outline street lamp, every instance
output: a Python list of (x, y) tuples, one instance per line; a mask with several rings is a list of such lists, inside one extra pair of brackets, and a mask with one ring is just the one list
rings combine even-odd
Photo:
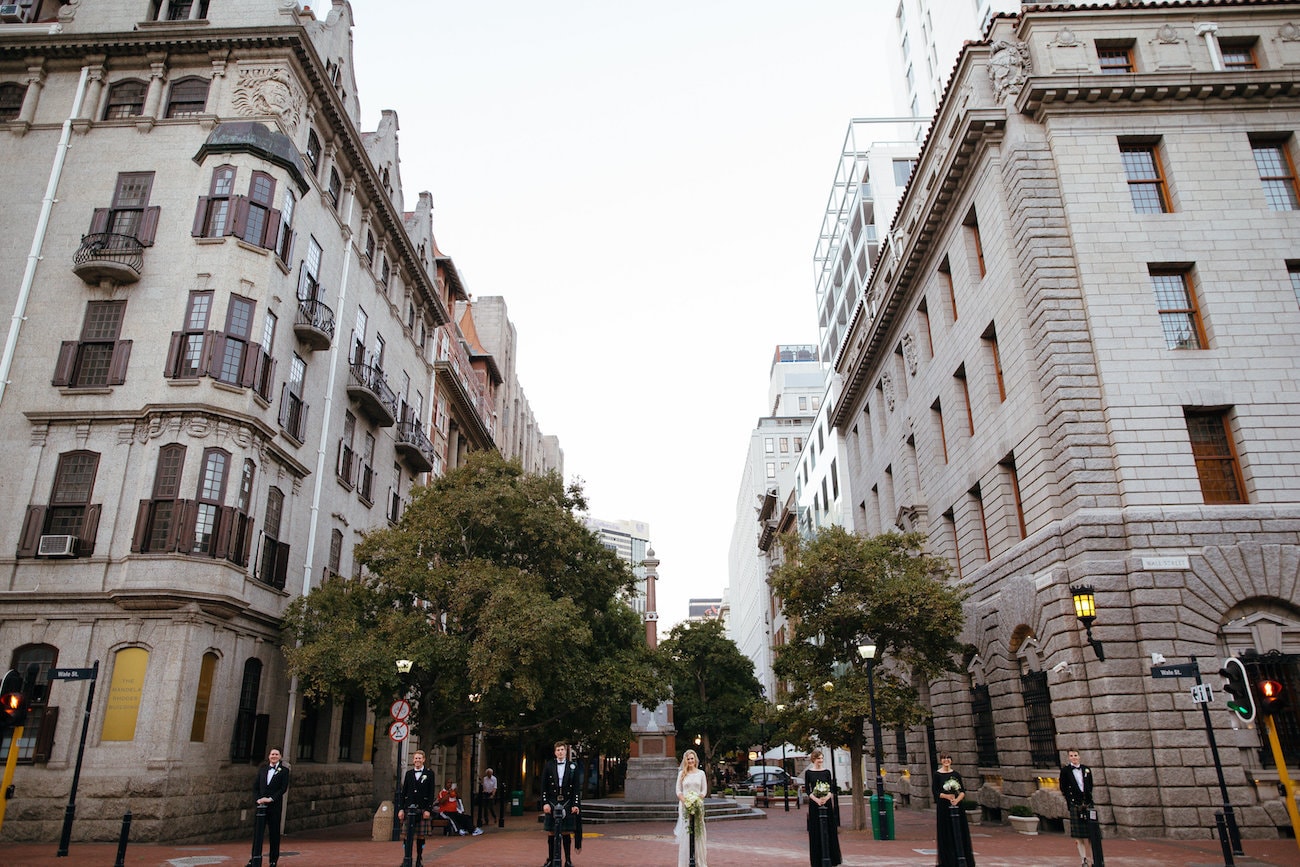
[[(403, 740), (397, 741), (397, 754), (395, 778), (395, 793), (393, 801), (393, 818), (391, 840), (395, 842), (401, 838), (400, 822), (397, 816), (400, 806), (402, 784)], [(409, 674), (413, 665), (412, 659), (397, 659), (395, 665), (401, 681), (401, 676)]]
[[(788, 794), (789, 786), (789, 778), (786, 769), (786, 741), (783, 732), (782, 745), (782, 768), (783, 774), (787, 774), (787, 777), (783, 784), (783, 789), (784, 811), (789, 813), (789, 798)], [(778, 714), (782, 714), (785, 709), (785, 704), (777, 704), (776, 707)]]
[(881, 729), (875, 706), (874, 687), (874, 666), (876, 661), (877, 647), (870, 639), (865, 637), (859, 642), (858, 651), (866, 665), (868, 680), (869, 704), (873, 734), (875, 761), (875, 779), (879, 840), (891, 840), (887, 823), (887, 812), (882, 771), (882, 754), (883, 750)]
[(471, 795), (471, 815), (475, 820), (476, 827), (482, 827), (484, 809), (479, 788), (479, 780), (477, 766), (477, 753), (480, 727), (478, 705), (482, 697), (482, 693), (470, 693), (468, 699), (472, 705), (475, 727), (471, 734), (471, 746), (470, 777), (467, 781)]
[(1088, 585), (1078, 585), (1070, 588), (1076, 616), (1085, 628), (1088, 642), (1093, 648), (1099, 661), (1105, 662), (1104, 648), (1100, 640), (1094, 638), (1091, 632), (1091, 627), (1096, 619), (1096, 606), (1094, 588)]

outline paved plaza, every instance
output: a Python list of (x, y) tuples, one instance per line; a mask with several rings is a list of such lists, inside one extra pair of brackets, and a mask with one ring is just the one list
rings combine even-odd
[[(787, 815), (779, 806), (762, 819), (713, 822), (709, 828), (709, 867), (758, 867), (762, 865), (799, 865), (808, 863), (804, 812), (792, 809)], [(426, 845), (425, 864), (443, 867), (538, 867), (546, 857), (545, 838), (532, 816), (507, 818), (506, 828), (488, 827), (481, 837), (435, 837)], [(370, 823), (285, 836), (279, 867), (399, 867), (403, 859), (400, 843), (370, 841)], [(574, 854), (575, 867), (674, 867), (677, 862), (671, 824), (659, 822), (589, 826), (582, 851)], [(897, 840), (876, 842), (868, 832), (841, 831), (845, 867), (932, 867), (934, 863), (933, 818), (929, 812), (906, 810), (897, 814)], [(1077, 866), (1074, 843), (1060, 832), (1023, 836), (1003, 825), (972, 827), (977, 867), (1029, 867), (1033, 865)], [(1224, 864), (1216, 840), (1107, 839), (1104, 856), (1109, 867), (1198, 867)], [(187, 845), (133, 844), (128, 849), (125, 867), (203, 867), (207, 865), (245, 866), (249, 860), (250, 842), (246, 841)], [(72, 844), (68, 857), (56, 858), (56, 841), (39, 844), (10, 844), (0, 847), (0, 865), (15, 867), (114, 867), (116, 844)], [(1235, 859), (1242, 867), (1300, 865), (1300, 850), (1294, 840), (1245, 840), (1245, 856)]]

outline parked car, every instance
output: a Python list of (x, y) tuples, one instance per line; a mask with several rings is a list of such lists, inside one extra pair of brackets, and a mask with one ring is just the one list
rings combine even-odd
[(789, 777), (783, 769), (770, 766), (757, 766), (751, 768), (747, 776), (738, 786), (738, 790), (752, 792), (760, 788), (770, 789), (774, 787), (779, 787), (789, 781)]

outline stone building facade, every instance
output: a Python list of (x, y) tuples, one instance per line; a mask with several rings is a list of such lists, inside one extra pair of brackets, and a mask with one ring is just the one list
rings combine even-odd
[(0, 494), (13, 505), (0, 531), (0, 661), (23, 671), (36, 664), (40, 679), (3, 832), (10, 839), (55, 839), (76, 760), (87, 685), (51, 678), (54, 668), (100, 666), (78, 795), (77, 839), (115, 839), (122, 814), (131, 810), (135, 840), (225, 837), (251, 828), (251, 765), (280, 745), (295, 774), (286, 816), (291, 830), (368, 818), (392, 779), (391, 746), (362, 701), (306, 706), (284, 670), (279, 620), (289, 602), (331, 575), (356, 576), (353, 547), (366, 530), (397, 520), (415, 485), (457, 463), (469, 449), (494, 448), (494, 365), (462, 335), (450, 313), (468, 297), (451, 259), (436, 248), (427, 192), (407, 211), (402, 194), (396, 115), (386, 111), (377, 130), (362, 134), (351, 52), (352, 7), (344, 0), (317, 4), (316, 14), (292, 0), (37, 0), (0, 24), (0, 305), (13, 312), (0, 365)]
[[(1066, 815), (1055, 780), (1067, 748), (1077, 747), (1095, 770), (1101, 821), (1124, 834), (1207, 835), (1221, 800), (1200, 709), (1187, 694), (1192, 681), (1152, 679), (1153, 653), (1173, 663), (1195, 660), (1217, 688), (1220, 659), (1249, 650), (1278, 651), (1277, 670), (1294, 695), (1300, 685), (1300, 397), (1294, 372), (1300, 360), (1300, 204), (1295, 167), (1300, 111), (1300, 2), (1026, 5), (1020, 14), (997, 16), (983, 39), (964, 48), (871, 279), (835, 363), (832, 422), (843, 437), (855, 530), (920, 529), (967, 593), (964, 673), (919, 686), (935, 712), (932, 731), (904, 733), (885, 755), (889, 787), (909, 800), (927, 800), (932, 750), (949, 749), (988, 812), (1026, 803), (1047, 820)], [(1210, 711), (1229, 791), (1245, 834), (1273, 836), (1289, 825), (1259, 729), (1236, 724), (1218, 695)], [(1074, 614), (1071, 587), (1095, 587), (1101, 660)], [(1300, 759), (1295, 705), (1277, 718), (1287, 756)]]

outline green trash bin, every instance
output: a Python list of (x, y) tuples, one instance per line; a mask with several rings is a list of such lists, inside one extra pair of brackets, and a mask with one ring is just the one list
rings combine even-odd
[(515, 816), (521, 816), (524, 814), (523, 803), (523, 791), (511, 791), (510, 815)]
[[(889, 794), (881, 796), (872, 793), (870, 797), (870, 805), (873, 839), (878, 840), (895, 840), (894, 827), (894, 819), (893, 796)], [(884, 814), (884, 828), (880, 828), (881, 820), (881, 813), (879, 800), (883, 796)]]

